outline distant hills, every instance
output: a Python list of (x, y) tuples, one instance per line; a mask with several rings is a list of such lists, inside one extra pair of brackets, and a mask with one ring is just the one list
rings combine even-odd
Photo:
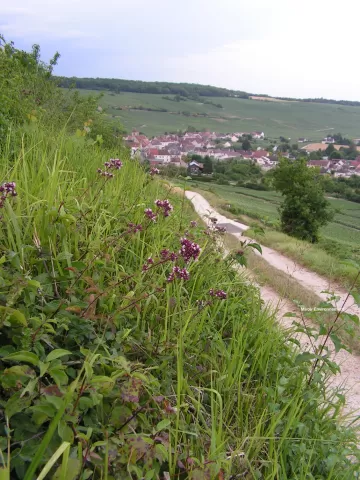
[(360, 101), (339, 100), (320, 98), (304, 98), (306, 99), (287, 97), (272, 97), (266, 94), (257, 94), (249, 93), (239, 90), (233, 90), (214, 86), (189, 83), (155, 82), (149, 82), (136, 80), (132, 80), (108, 78), (89, 78), (67, 77), (56, 77), (58, 85), (62, 87), (74, 87), (80, 89), (98, 90), (102, 91), (104, 90), (111, 91), (115, 93), (127, 92), (159, 94), (165, 95), (172, 94), (196, 100), (200, 97), (233, 97), (247, 99), (251, 97), (262, 97), (275, 98), (281, 100), (320, 103), (334, 104), (360, 107)]

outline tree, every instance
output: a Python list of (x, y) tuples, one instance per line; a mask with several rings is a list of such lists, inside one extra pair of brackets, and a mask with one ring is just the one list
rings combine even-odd
[(213, 171), (213, 164), (211, 158), (208, 156), (206, 156), (203, 161), (203, 173), (207, 174), (211, 174)]
[(340, 159), (342, 158), (342, 154), (339, 151), (335, 150), (330, 154), (330, 159)]
[(242, 149), (247, 151), (251, 149), (251, 145), (249, 140), (247, 139), (245, 139), (242, 143)]
[(333, 144), (329, 144), (325, 151), (325, 153), (328, 157), (329, 156), (336, 150)]
[(333, 217), (333, 212), (330, 208), (330, 204), (326, 199), (324, 195), (324, 187), (322, 179), (317, 169), (307, 167), (306, 159), (299, 160), (292, 162), (283, 157), (273, 174), (273, 183), (276, 190), (280, 192), (284, 198), (283, 202), (279, 209), (281, 217), (281, 227), (283, 232), (300, 239), (309, 241), (313, 243), (318, 241), (319, 237), (319, 229), (330, 221)]

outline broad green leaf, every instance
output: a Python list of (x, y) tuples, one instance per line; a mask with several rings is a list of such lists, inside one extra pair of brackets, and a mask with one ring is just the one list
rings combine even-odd
[(39, 281), (35, 280), (31, 279), (33, 280), (28, 280), (28, 286), (32, 286), (36, 288), (41, 288), (41, 285)]
[(168, 419), (164, 419), (158, 423), (156, 427), (156, 431), (161, 431), (167, 428), (171, 423), (172, 422)]
[(0, 306), (0, 326), (7, 320), (13, 326), (27, 326), (27, 322), (25, 317), (23, 313), (10, 307), (4, 306)]
[(38, 357), (38, 356), (31, 352), (23, 351), (19, 351), (21, 352), (16, 352), (9, 355), (4, 358), (4, 360), (9, 360), (14, 361), (31, 363), (33, 365), (38, 365), (40, 361)]
[(60, 465), (52, 478), (52, 480), (76, 480), (80, 472), (81, 466), (82, 464), (79, 459), (70, 457), (68, 460), (67, 466), (65, 472), (63, 472), (63, 465)]
[(247, 247), (250, 247), (257, 250), (261, 255), (262, 253), (262, 249), (260, 244), (254, 243), (251, 243), (247, 244)]
[(339, 338), (336, 334), (331, 334), (330, 337), (334, 345), (336, 353), (337, 352), (339, 352), (344, 346), (340, 339)]
[(10, 480), (10, 475), (9, 468), (7, 467), (1, 467), (0, 470), (0, 480)]
[(145, 476), (144, 479), (145, 480), (154, 480), (152, 479), (156, 478), (156, 474), (155, 469), (151, 469), (153, 470), (148, 471)]
[(318, 356), (309, 352), (303, 352), (305, 353), (298, 354), (296, 358), (295, 359), (295, 365), (298, 365), (304, 362), (307, 362), (317, 357)]
[(39, 361), (40, 375), (41, 378), (47, 371), (50, 364), (48, 363), (46, 363)]
[(60, 387), (62, 385), (66, 385), (68, 382), (68, 378), (65, 372), (60, 368), (54, 367), (56, 368), (53, 368), (49, 369), (49, 373), (54, 380), (56, 384)]
[(48, 362), (50, 362), (56, 359), (66, 355), (71, 355), (72, 352), (69, 351), (64, 349), (55, 349), (47, 355), (46, 360)]

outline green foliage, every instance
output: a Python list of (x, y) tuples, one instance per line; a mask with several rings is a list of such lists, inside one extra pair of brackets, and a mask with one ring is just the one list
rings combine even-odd
[(48, 129), (52, 128), (56, 131), (65, 127), (71, 133), (77, 133), (107, 147), (121, 146), (121, 135), (125, 132), (120, 124), (108, 120), (98, 108), (100, 96), (81, 96), (78, 92), (70, 91), (66, 92), (58, 88), (52, 76), (52, 71), (60, 56), (57, 52), (47, 65), (40, 58), (40, 49), (39, 45), (34, 45), (30, 53), (15, 48), (13, 43), (6, 43), (4, 38), (0, 36), (0, 43), (3, 43), (3, 47), (0, 51), (0, 70), (2, 74), (0, 78), (0, 149), (4, 142), (9, 128), (27, 124), (32, 129), (35, 124), (44, 125)]
[[(198, 84), (161, 82), (147, 82), (121, 79), (91, 78), (74, 78), (58, 78), (59, 84), (64, 87), (69, 87), (74, 85), (80, 89), (109, 90), (117, 93), (124, 92), (150, 93), (153, 94), (165, 94), (165, 99), (179, 102), (189, 97), (196, 99), (200, 96), (217, 97), (227, 97), (236, 96), (242, 98), (248, 98), (248, 94), (244, 92), (211, 86), (200, 85)], [(211, 104), (219, 108), (222, 108), (220, 104), (215, 104), (211, 102)], [(173, 98), (169, 97), (168, 94), (174, 94)]]
[(309, 168), (308, 169), (306, 159), (293, 162), (287, 159), (281, 159), (279, 165), (274, 171), (273, 178), (275, 189), (283, 194), (284, 200), (280, 207), (281, 223), (281, 227), (284, 232), (290, 235), (303, 240), (307, 240), (313, 243), (318, 241), (319, 237), (319, 229), (326, 224), (333, 218), (334, 214), (330, 209), (330, 205), (324, 195), (324, 191), (321, 178), (315, 169)]
[[(201, 480), (237, 477), (300, 479), (314, 478), (343, 479), (354, 478), (360, 457), (356, 444), (356, 429), (340, 425), (338, 414), (344, 402), (340, 393), (327, 391), (325, 380), (330, 368), (326, 365), (309, 386), (305, 383), (312, 370), (306, 361), (298, 362), (290, 338), (276, 327), (272, 313), (263, 307), (258, 292), (235, 268), (241, 258), (225, 257), (219, 247), (220, 233), (193, 224), (194, 213), (182, 196), (176, 196), (123, 149), (110, 149), (84, 134), (37, 122), (9, 132), (0, 155), (1, 176), (16, 183), (18, 196), (7, 198), (1, 212), (0, 245), (0, 479), (144, 479), (184, 478)], [(179, 251), (184, 237), (202, 247), (197, 261), (185, 262)], [(98, 174), (109, 159), (120, 155), (124, 166), (111, 177)], [(168, 280), (174, 265), (187, 269), (191, 278)], [(153, 202), (168, 197), (174, 208), (168, 217)], [(156, 223), (144, 215), (146, 207), (157, 213)], [(170, 258), (163, 249), (178, 253), (178, 258)]]

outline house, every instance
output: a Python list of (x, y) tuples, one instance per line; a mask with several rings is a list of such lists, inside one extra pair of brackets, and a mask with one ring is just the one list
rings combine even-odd
[(264, 150), (260, 150), (262, 149), (252, 152), (252, 158), (256, 159), (257, 158), (266, 157), (268, 156), (268, 152)]
[(301, 137), (298, 139), (298, 143), (304, 143), (308, 141), (306, 138)]
[(154, 157), (155, 159), (163, 162), (164, 163), (169, 163), (171, 160), (171, 156), (169, 152), (165, 150), (160, 150), (159, 149), (158, 154), (154, 155)]
[(328, 160), (312, 160), (307, 163), (308, 168), (309, 167), (316, 167), (329, 169), (331, 162)]
[(238, 142), (238, 137), (234, 135), (232, 135), (231, 140), (231, 142), (236, 143), (234, 142)]
[(251, 135), (253, 139), (264, 139), (264, 132), (260, 132), (254, 131), (256, 132), (251, 132)]
[(224, 148), (230, 148), (231, 147), (231, 143), (230, 142), (226, 142), (225, 144), (224, 142)]
[(335, 143), (335, 139), (333, 137), (329, 136), (328, 136), (326, 137), (322, 140), (323, 145), (324, 144), (333, 144)]
[(188, 173), (191, 175), (201, 175), (203, 171), (203, 164), (194, 160), (192, 160), (188, 165)]

